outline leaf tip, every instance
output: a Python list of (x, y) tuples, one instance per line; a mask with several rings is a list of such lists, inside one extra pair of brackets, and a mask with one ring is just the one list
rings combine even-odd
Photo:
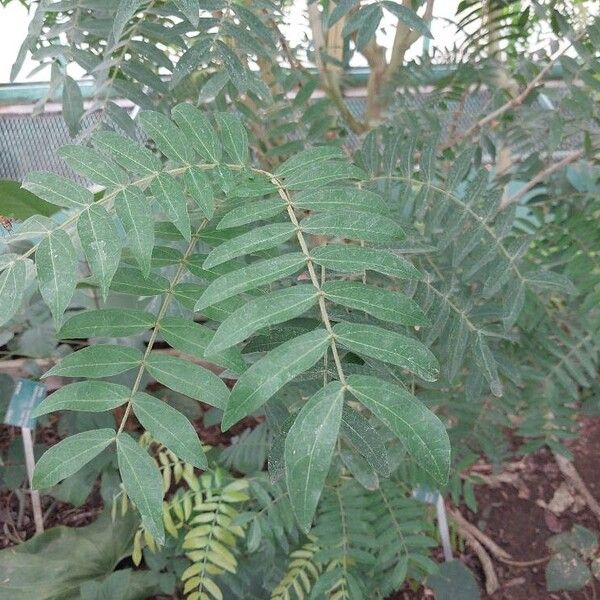
[(226, 409), (222, 419), (221, 426), (221, 432), (225, 432), (230, 429), (233, 425), (239, 421), (239, 419), (235, 413)]

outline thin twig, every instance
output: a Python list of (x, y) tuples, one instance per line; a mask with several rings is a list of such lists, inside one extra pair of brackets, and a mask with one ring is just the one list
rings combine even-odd
[(467, 532), (475, 538), (491, 552), (496, 558), (506, 560), (511, 560), (511, 556), (509, 553), (499, 546), (478, 528), (464, 518), (458, 510), (449, 509), (448, 514), (458, 527), (461, 530)]
[(573, 44), (583, 36), (583, 32), (573, 38), (575, 39), (551, 56), (548, 62), (523, 90), (523, 91), (513, 98), (475, 123), (464, 132), (458, 135), (453, 139), (448, 140), (441, 148), (443, 150), (454, 146), (465, 140), (470, 138), (479, 131), (486, 125), (496, 120), (509, 110), (522, 104), (529, 95), (542, 81), (557, 62)]
[(577, 471), (573, 463), (563, 456), (555, 452), (553, 454), (556, 462), (563, 476), (572, 484), (582, 497), (586, 503), (588, 507), (594, 514), (600, 523), (600, 504), (594, 497)]
[(558, 162), (551, 164), (540, 171), (536, 175), (530, 179), (528, 183), (521, 188), (513, 196), (504, 196), (501, 201), (500, 206), (500, 210), (504, 209), (514, 203), (519, 201), (524, 195), (553, 173), (560, 170), (579, 159), (584, 155), (584, 150), (581, 149), (568, 155)]

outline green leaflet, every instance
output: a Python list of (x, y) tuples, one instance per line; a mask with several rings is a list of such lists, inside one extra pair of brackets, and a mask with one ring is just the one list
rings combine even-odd
[(407, 26), (416, 31), (429, 38), (432, 38), (432, 35), (427, 24), (415, 11), (408, 7), (391, 0), (383, 0), (382, 5), (385, 8), (397, 17), (400, 21), (404, 22)]
[(103, 299), (105, 300), (113, 277), (118, 267), (121, 254), (121, 241), (113, 221), (104, 207), (95, 204), (83, 211), (78, 220), (77, 229), (84, 253), (91, 271), (96, 278), (100, 286)]
[(352, 375), (348, 379), (348, 390), (392, 431), (401, 441), (407, 450), (419, 465), (432, 476), (437, 483), (444, 486), (448, 479), (450, 464), (450, 442), (444, 425), (439, 418), (408, 392), (383, 380), (369, 376)]
[(294, 190), (311, 189), (324, 186), (335, 181), (350, 179), (364, 179), (366, 175), (361, 169), (344, 161), (322, 161), (312, 163), (303, 169), (295, 171), (285, 177), (284, 183), (286, 188)]
[(448, 335), (448, 350), (447, 365), (448, 377), (450, 381), (454, 380), (463, 364), (466, 351), (470, 336), (469, 321), (465, 318), (460, 318), (455, 321)]
[(212, 219), (215, 208), (214, 193), (207, 175), (198, 167), (192, 166), (184, 175), (185, 188), (207, 219)]
[(63, 117), (67, 125), (71, 137), (74, 137), (78, 131), (81, 118), (84, 112), (83, 96), (79, 87), (75, 80), (69, 76), (64, 77), (62, 100), (62, 109)]
[(362, 414), (345, 405), (343, 410), (341, 427), (342, 433), (353, 449), (361, 455), (374, 470), (385, 477), (389, 477), (391, 470), (389, 462), (388, 453), (384, 443), (383, 438)]
[(503, 386), (499, 379), (496, 362), (484, 336), (478, 332), (473, 352), (477, 363), (479, 365), (486, 380), (489, 383), (491, 392), (497, 397), (503, 396)]
[[(105, 108), (106, 117), (115, 125), (125, 132), (130, 138), (135, 138), (137, 134), (137, 129), (135, 124), (128, 111), (124, 108), (111, 101), (108, 101)], [(122, 164), (119, 160), (115, 160), (118, 164)]]
[(92, 381), (74, 382), (60, 388), (47, 397), (37, 408), (34, 412), (35, 417), (58, 411), (67, 410), (90, 412), (99, 412), (111, 410), (123, 404), (129, 399), (131, 392), (126, 386), (104, 381)]
[(330, 336), (325, 329), (318, 329), (299, 336), (282, 344), (255, 363), (241, 376), (232, 390), (222, 422), (221, 427), (224, 432), (241, 419), (255, 411), (266, 402), (284, 385), (314, 365), (324, 354), (330, 342)]
[(333, 329), (336, 339), (341, 345), (354, 352), (406, 368), (426, 381), (435, 381), (439, 374), (439, 365), (433, 354), (420, 342), (414, 339), (373, 325), (345, 323), (338, 323)]
[(112, 32), (115, 40), (119, 40), (127, 24), (140, 8), (143, 3), (143, 0), (119, 0), (116, 12), (115, 11), (112, 27)]
[(305, 233), (375, 242), (388, 242), (400, 239), (405, 236), (403, 230), (391, 219), (375, 213), (368, 213), (352, 211), (345, 211), (338, 213), (322, 213), (314, 214), (302, 220), (300, 227)]
[(119, 267), (116, 272), (111, 283), (111, 290), (116, 292), (134, 295), (142, 297), (159, 295), (164, 293), (169, 287), (170, 283), (166, 278), (154, 272), (150, 272), (149, 276), (145, 278), (141, 271), (135, 268), (129, 267)]
[[(453, 600), (456, 598), (461, 598), (461, 600), (481, 600), (481, 591), (478, 582), (471, 569), (458, 560), (451, 560), (440, 565), (439, 569), (427, 577), (427, 586), (431, 589), (437, 600)], [(573, 563), (570, 564), (570, 572), (574, 573)], [(548, 591), (552, 590), (546, 581)], [(576, 560), (574, 564), (579, 564)]]
[(379, 477), (377, 473), (363, 457), (347, 449), (340, 450), (340, 458), (342, 462), (354, 479), (363, 487), (367, 490), (372, 491), (377, 490), (380, 486)]
[(139, 117), (140, 124), (145, 133), (155, 142), (161, 152), (168, 158), (178, 164), (188, 164), (193, 163), (195, 158), (194, 153), (186, 137), (181, 130), (177, 128), (169, 118), (162, 114), (154, 111), (145, 110), (140, 112)]
[(199, 6), (197, 0), (174, 0), (175, 5), (177, 6), (194, 27), (198, 26), (200, 16), (199, 11)]
[[(243, 260), (231, 261), (227, 263), (223, 263), (212, 268), (204, 270), (203, 265), (206, 255), (196, 253), (187, 258), (186, 265), (190, 272), (197, 277), (208, 282), (213, 281), (222, 275), (236, 270), (247, 265), (247, 263)], [(210, 244), (212, 240), (204, 240)]]
[(289, 178), (297, 175), (302, 172), (310, 166), (322, 163), (323, 161), (340, 159), (345, 161), (346, 157), (343, 151), (339, 148), (331, 146), (321, 146), (319, 147), (306, 149), (296, 154), (277, 167), (274, 174), (279, 178)]
[(221, 409), (225, 408), (229, 394), (229, 390), (222, 380), (209, 370), (177, 357), (164, 354), (153, 351), (145, 363), (148, 373), (158, 381), (173, 390), (210, 405)]
[(345, 281), (328, 281), (321, 287), (328, 299), (336, 303), (352, 308), (361, 310), (379, 319), (403, 325), (427, 325), (429, 321), (419, 306), (411, 299), (401, 293), (360, 283)]
[[(269, 176), (260, 172), (244, 170), (238, 173), (235, 177), (235, 183), (233, 188), (229, 192), (229, 198), (242, 198), (255, 199), (270, 194), (277, 193), (278, 189)], [(279, 197), (279, 203), (285, 209), (286, 203)]]
[(34, 471), (32, 483), (34, 489), (46, 489), (75, 473), (96, 456), (111, 443), (115, 440), (115, 430), (106, 428), (87, 431), (73, 435), (59, 442), (44, 453), (37, 463)]
[(191, 356), (217, 364), (239, 374), (246, 370), (247, 366), (239, 350), (234, 347), (220, 352), (206, 352), (215, 332), (206, 327), (184, 318), (176, 317), (164, 317), (160, 323), (160, 332), (163, 338), (170, 346)]
[(294, 319), (282, 324), (269, 327), (259, 332), (252, 337), (245, 346), (244, 350), (250, 353), (259, 352), (267, 352), (276, 348), (281, 344), (302, 334), (313, 330), (321, 324), (321, 319), (317, 317), (316, 310), (313, 317), (307, 316)]
[[(218, 246), (224, 243), (232, 240), (241, 234), (247, 232), (252, 228), (239, 228), (224, 230), (218, 230), (214, 227), (206, 227), (199, 234), (199, 239), (205, 242), (210, 246)], [(219, 268), (209, 268), (208, 271), (216, 275), (222, 274), (237, 266), (241, 266), (247, 263), (242, 260), (238, 260), (233, 262), (234, 267), (230, 265), (215, 265)], [(199, 259), (201, 255), (196, 255), (195, 262), (197, 266), (201, 265), (204, 270), (204, 267)], [(204, 260), (206, 260), (206, 256), (203, 256)]]
[(178, 181), (173, 177), (165, 173), (162, 173), (154, 179), (150, 185), (150, 189), (153, 195), (169, 219), (181, 233), (186, 241), (190, 242), (191, 236), (190, 220), (187, 210), (187, 202), (182, 188)]
[(183, 254), (177, 249), (166, 246), (157, 246), (153, 248), (151, 262), (152, 266), (156, 268), (161, 268), (167, 266), (179, 265), (183, 260)]
[(282, 256), (257, 262), (245, 267), (221, 276), (209, 284), (205, 291), (195, 304), (194, 311), (201, 311), (208, 307), (227, 299), (240, 293), (272, 282), (295, 273), (306, 265), (306, 257), (301, 253), (290, 253)]
[(275, 198), (260, 200), (236, 208), (226, 214), (220, 221), (217, 226), (218, 230), (246, 225), (246, 224), (272, 217), (284, 211), (286, 206), (281, 199)]
[(168, 93), (168, 85), (150, 68), (139, 62), (132, 60), (124, 62), (121, 66), (122, 72), (129, 77), (136, 80), (147, 88), (149, 92)]
[(215, 116), (216, 123), (221, 132), (221, 138), (223, 143), (223, 147), (226, 153), (236, 164), (243, 165), (249, 161), (248, 140), (247, 132), (240, 119), (232, 113), (217, 112)]
[(162, 517), (163, 482), (158, 466), (148, 453), (126, 433), (120, 433), (117, 437), (117, 455), (119, 469), (124, 487), (128, 497), (134, 502), (141, 515), (143, 524), (150, 534), (160, 543), (164, 543), (164, 529)]
[(525, 287), (522, 281), (518, 281), (509, 283), (504, 303), (502, 320), (506, 331), (508, 331), (516, 322), (523, 308), (525, 301)]
[(18, 310), (21, 304), (27, 282), (26, 277), (27, 270), (25, 260), (14, 260), (0, 275), (0, 326), (2, 326), (10, 320)]
[[(223, 66), (231, 82), (241, 93), (245, 92), (248, 86), (248, 79), (245, 68), (235, 52), (233, 52), (229, 46), (218, 38), (214, 43), (214, 49), (220, 58)], [(243, 31), (242, 29), (237, 31)]]
[[(195, 71), (205, 60), (209, 58), (212, 46), (212, 38), (207, 36), (198, 40), (195, 44), (191, 46), (182, 54), (174, 68), (170, 68), (173, 72), (170, 83), (170, 89), (174, 88), (191, 73)], [(225, 77), (224, 85), (227, 81), (226, 73), (222, 71), (216, 73), (214, 76), (221, 75)], [(179, 125), (185, 130), (180, 121), (176, 120), (174, 115), (172, 115)], [(198, 102), (203, 102), (199, 98)]]
[(370, 191), (348, 187), (339, 187), (335, 188), (324, 188), (303, 192), (293, 197), (293, 205), (298, 208), (315, 211), (343, 211), (347, 210), (356, 211), (373, 212), (384, 215), (389, 214), (389, 210), (383, 198), (379, 195)]
[[(35, 218), (52, 222), (48, 217), (58, 212), (58, 207), (49, 203), (22, 187), (21, 182), (8, 179), (0, 179), (0, 210), (2, 216), (21, 221), (28, 220)], [(19, 224), (18, 230), (21, 231), (23, 226)], [(15, 233), (11, 232), (11, 239)]]
[(100, 378), (118, 374), (129, 370), (139, 365), (142, 359), (142, 353), (137, 349), (125, 346), (104, 344), (87, 347), (62, 358), (60, 362), (45, 373), (44, 377), (54, 376)]
[(145, 331), (153, 326), (156, 320), (155, 316), (149, 312), (132, 309), (119, 309), (83, 310), (70, 317), (63, 325), (57, 335), (58, 339), (83, 339), (91, 337), (124, 337), (136, 335)]
[(53, 231), (56, 227), (56, 223), (52, 220), (42, 215), (32, 215), (19, 225), (17, 229), (11, 234), (11, 240), (14, 241), (25, 239), (31, 239), (35, 237), (47, 235)]
[(14, 253), (5, 252), (5, 253), (0, 254), (0, 272), (5, 269), (13, 266), (16, 261), (20, 259), (24, 261), (29, 260), (25, 258), (21, 258), (18, 254)]
[(58, 155), (75, 171), (97, 184), (109, 188), (127, 185), (129, 181), (127, 174), (119, 167), (101, 153), (94, 149), (78, 145), (68, 145), (58, 148)]
[(148, 276), (151, 266), (151, 257), (155, 241), (154, 222), (149, 199), (136, 187), (130, 186), (119, 192), (115, 199), (115, 206), (117, 214), (126, 232), (130, 249), (144, 275)]
[(307, 403), (302, 407), (286, 437), (284, 450), (286, 481), (289, 496), (293, 510), (302, 531), (308, 533), (329, 469), (340, 426), (344, 397), (344, 389), (340, 382), (335, 381), (328, 384), (311, 397)]
[[(210, 306), (202, 309), (202, 314), (208, 318), (217, 322), (221, 322), (244, 304), (245, 300), (238, 296), (234, 296)], [(175, 297), (180, 304), (193, 311), (195, 306), (206, 287), (188, 283), (178, 284), (175, 290)]]
[(156, 440), (164, 445), (181, 459), (190, 464), (200, 469), (208, 469), (208, 464), (196, 431), (187, 418), (178, 411), (163, 401), (143, 392), (137, 392), (133, 398), (133, 409), (136, 416), (142, 425)]
[(533, 286), (542, 290), (546, 290), (555, 291), (559, 293), (570, 295), (576, 294), (577, 290), (569, 278), (563, 274), (548, 270), (540, 270), (533, 272), (528, 272), (526, 275), (526, 280)]
[(199, 102), (212, 101), (222, 91), (224, 87), (229, 81), (229, 75), (225, 70), (211, 75), (202, 87), (198, 98)]
[(181, 103), (173, 108), (172, 113), (172, 117), (185, 134), (201, 157), (213, 163), (219, 163), (222, 155), (222, 147), (216, 133), (207, 116), (202, 112), (190, 104), (186, 103)]
[(128, 138), (110, 131), (101, 131), (94, 134), (92, 138), (93, 143), (100, 149), (109, 153), (116, 162), (129, 171), (135, 174), (146, 176), (159, 173), (162, 169), (162, 165), (159, 158), (153, 154), (150, 150)]
[(186, 308), (193, 309), (195, 304), (206, 288), (205, 286), (193, 283), (180, 283), (174, 288), (173, 293), (175, 300)]
[(21, 186), (49, 203), (66, 208), (70, 208), (83, 209), (92, 203), (94, 199), (93, 195), (90, 191), (83, 187), (74, 183), (68, 179), (54, 173), (36, 172), (27, 175)]
[(246, 255), (260, 250), (264, 250), (275, 247), (289, 240), (296, 231), (296, 226), (288, 221), (284, 223), (275, 223), (255, 228), (248, 232), (240, 235), (223, 243), (215, 248), (210, 252), (203, 265), (203, 268), (207, 269), (237, 257)]
[(255, 332), (264, 327), (284, 322), (301, 315), (317, 302), (318, 291), (311, 284), (305, 284), (279, 290), (248, 302), (229, 317), (219, 326), (209, 346), (208, 351), (222, 350), (238, 343), (249, 337)]
[(356, 31), (355, 42), (357, 50), (362, 51), (363, 49), (375, 35), (380, 22), (383, 16), (382, 10), (379, 4), (370, 5), (364, 6), (348, 20), (343, 30), (343, 36), (349, 35), (352, 31)]
[(58, 229), (50, 234), (41, 241), (35, 253), (35, 261), (39, 288), (43, 299), (50, 309), (57, 329), (61, 326), (62, 316), (70, 302), (76, 287), (77, 277), (77, 256), (70, 238), (64, 230)]

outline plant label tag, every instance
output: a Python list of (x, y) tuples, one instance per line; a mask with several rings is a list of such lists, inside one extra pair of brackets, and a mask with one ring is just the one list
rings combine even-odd
[(436, 504), (440, 495), (437, 490), (432, 490), (425, 486), (420, 486), (412, 490), (412, 497), (421, 502), (433, 505), (437, 505)]
[(418, 501), (436, 506), (437, 523), (443, 550), (445, 561), (451, 561), (453, 558), (448, 525), (447, 515), (444, 500), (439, 491), (430, 489), (425, 486), (420, 486), (412, 490), (412, 496)]
[(34, 410), (46, 395), (46, 386), (42, 383), (27, 379), (18, 379), (7, 410), (4, 421), (5, 424), (24, 428), (35, 429), (35, 419), (31, 415)]

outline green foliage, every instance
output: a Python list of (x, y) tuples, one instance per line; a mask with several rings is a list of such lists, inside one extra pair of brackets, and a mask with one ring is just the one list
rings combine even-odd
[(438, 600), (451, 600), (459, 595), (466, 600), (479, 600), (481, 596), (475, 578), (469, 569), (458, 560), (454, 560), (443, 564), (440, 568), (440, 572), (428, 578), (428, 583), (434, 591)]
[[(167, 492), (172, 482), (179, 485), (176, 493), (159, 507), (159, 517), (169, 537), (165, 542), (176, 545), (189, 561), (189, 565), (179, 573), (183, 587), (183, 592), (188, 599), (213, 598), (217, 600), (224, 598), (217, 578), (224, 573), (236, 574), (238, 565), (236, 556), (239, 552), (238, 546), (246, 535), (244, 528), (235, 523), (239, 514), (236, 506), (249, 500), (247, 479), (231, 480), (220, 468), (197, 477), (191, 464), (183, 462), (172, 452), (154, 440), (146, 432), (140, 441), (141, 445), (149, 446), (155, 456), (154, 460), (147, 458), (162, 470), (162, 488)], [(132, 557), (134, 564), (139, 565), (142, 560), (144, 547), (153, 553), (159, 552), (159, 544), (164, 542), (157, 539), (155, 527), (144, 522), (133, 539)], [(125, 485), (125, 493), (140, 506)], [(148, 456), (143, 448), (136, 444), (138, 450)]]
[[(437, 570), (428, 553), (436, 543), (429, 510), (411, 497), (412, 487), (425, 484), (473, 507), (472, 480), (460, 475), (481, 454), (498, 463), (508, 453), (504, 432), (517, 426), (527, 452), (543, 445), (564, 453), (563, 441), (573, 436), (579, 407), (598, 391), (598, 172), (594, 166), (599, 108), (589, 99), (598, 93), (598, 23), (586, 19), (575, 36), (571, 19), (547, 11), (557, 37), (572, 39), (574, 57), (561, 57), (567, 83), (562, 97), (542, 85), (545, 70), (518, 54), (521, 43), (543, 17), (512, 15), (511, 3), (492, 8), (487, 29), (452, 57), (462, 63), (422, 104), (413, 102), (427, 64), (384, 74), (388, 87), (402, 79), (405, 90), (357, 139), (346, 137), (354, 119), (334, 90), (351, 53), (371, 50), (386, 11), (409, 39), (429, 32), (421, 16), (396, 2), (343, 1), (317, 15), (329, 33), (339, 28), (341, 56), (328, 55), (333, 46), (314, 46), (326, 98), (311, 97), (319, 82), (279, 35), (280, 7), (265, 1), (253, 6), (215, 1), (207, 9), (189, 1), (115, 0), (107, 3), (87, 1), (38, 6), (14, 72), (28, 50), (53, 69), (52, 93), (61, 89), (66, 122), (82, 143), (61, 148), (59, 155), (77, 173), (102, 189), (98, 194), (53, 173), (30, 173), (22, 186), (55, 208), (17, 224), (0, 259), (0, 314), (12, 332), (27, 312), (40, 313), (62, 344), (47, 375), (78, 379), (46, 398), (37, 415), (69, 410), (75, 426), (37, 462), (37, 487), (51, 486), (104, 458), (119, 471), (121, 510), (133, 503), (143, 520), (132, 545), (132, 560), (153, 570), (177, 573), (187, 598), (384, 598), (410, 580), (419, 582)], [(81, 132), (82, 92), (63, 69), (69, 61), (79, 63), (95, 80), (93, 107), (102, 113), (90, 130)], [(476, 68), (463, 58), (488, 54), (504, 30), (520, 34), (505, 49), (514, 80), (498, 86), (499, 68), (485, 60)], [(232, 435), (230, 447), (206, 451), (191, 420), (200, 417)], [(469, 89), (485, 85), (491, 92), (486, 111), (465, 125), (461, 115)], [(566, 179), (546, 165), (562, 139), (578, 139)], [(462, 3), (460, 28), (481, 17), (480, 2)], [(111, 99), (125, 97), (142, 109), (135, 121)], [(438, 590), (464, 573), (443, 572), (430, 582)], [(132, 425), (134, 415), (144, 431), (138, 441)], [(552, 176), (549, 188), (535, 185)], [(544, 140), (531, 133), (543, 126)]]
[(547, 545), (553, 552), (551, 559), (547, 564), (545, 572), (547, 589), (551, 592), (560, 590), (575, 591), (582, 589), (592, 580), (600, 575), (597, 536), (591, 531), (583, 526), (575, 525), (571, 531), (553, 536), (547, 540)]
[(24, 220), (34, 215), (50, 216), (57, 211), (56, 207), (24, 189), (19, 182), (6, 179), (0, 179), (0, 214), (6, 217), (13, 219)]

